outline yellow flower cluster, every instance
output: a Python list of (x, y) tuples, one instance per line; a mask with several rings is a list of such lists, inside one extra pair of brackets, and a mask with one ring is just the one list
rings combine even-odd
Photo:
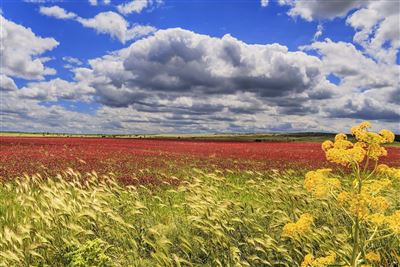
[(375, 252), (370, 252), (366, 254), (365, 259), (372, 262), (380, 262), (381, 260), (380, 254)]
[(394, 141), (394, 135), (391, 131), (384, 129), (377, 133), (369, 132), (367, 129), (371, 127), (370, 122), (364, 122), (356, 126), (352, 127), (351, 131), (357, 140), (354, 144), (347, 140), (347, 136), (342, 133), (336, 134), (334, 142), (328, 140), (322, 143), (322, 149), (325, 151), (327, 160), (331, 162), (347, 166), (353, 163), (361, 163), (366, 156), (374, 160), (378, 160), (382, 156), (386, 156), (387, 152), (385, 148), (380, 145), (384, 143), (390, 143)]
[(364, 182), (362, 190), (364, 192), (373, 195), (375, 195), (388, 188), (392, 185), (392, 181), (386, 178), (385, 178), (378, 180), (374, 179), (370, 180)]
[(315, 257), (311, 254), (307, 254), (304, 258), (303, 262), (301, 263), (300, 267), (325, 267), (331, 265), (335, 263), (336, 255), (336, 253), (332, 251), (331, 251), (329, 255), (325, 257), (313, 258)]
[(389, 178), (395, 179), (399, 179), (400, 181), (400, 169), (398, 168), (392, 168), (385, 164), (379, 164), (377, 167), (377, 173), (381, 175), (385, 176)]
[(390, 230), (394, 233), (398, 235), (400, 235), (400, 210), (396, 210), (392, 215), (386, 216), (381, 213), (378, 213), (372, 214), (368, 216), (368, 220), (369, 222), (378, 226), (387, 225)]
[(369, 132), (368, 129), (371, 128), (371, 124), (369, 122), (365, 121), (358, 125), (351, 128), (351, 131), (358, 141), (364, 142), (368, 144), (379, 143), (377, 144), (386, 143), (391, 143), (394, 141), (395, 137), (394, 133), (388, 130), (384, 129), (382, 130), (378, 133)]
[[(344, 191), (338, 194), (337, 199), (338, 203), (348, 210), (351, 214), (360, 219), (364, 219), (368, 217), (369, 220), (374, 220), (378, 225), (378, 222), (382, 223), (382, 217), (377, 214), (382, 214), (391, 206), (385, 197), (379, 196), (374, 196), (368, 193), (364, 192), (358, 194)], [(370, 215), (372, 211), (375, 214)]]
[(361, 162), (365, 159), (366, 152), (364, 148), (365, 144), (358, 142), (355, 144), (347, 140), (347, 136), (341, 133), (336, 135), (334, 143), (328, 140), (322, 143), (322, 149), (325, 151), (327, 160), (336, 163), (346, 166), (353, 162)]
[(294, 223), (289, 223), (284, 226), (282, 236), (293, 237), (300, 235), (302, 235), (310, 230), (313, 222), (313, 218), (311, 214), (307, 213), (306, 213), (302, 215), (301, 215), (298, 221)]
[(339, 180), (336, 178), (329, 178), (329, 175), (331, 171), (331, 169), (319, 169), (315, 171), (309, 171), (305, 176), (305, 187), (307, 191), (312, 193), (315, 197), (320, 198), (324, 198), (328, 196), (331, 190), (340, 188), (341, 184)]

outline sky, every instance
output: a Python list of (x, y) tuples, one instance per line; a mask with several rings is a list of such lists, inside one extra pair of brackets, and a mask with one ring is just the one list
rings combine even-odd
[(377, 129), (386, 128), (400, 134), (400, 0), (196, 0), (74, 0), (2, 0), (0, 6), (0, 131), (139, 134), (146, 133), (191, 133), (294, 132), (348, 132), (351, 126), (368, 119)]

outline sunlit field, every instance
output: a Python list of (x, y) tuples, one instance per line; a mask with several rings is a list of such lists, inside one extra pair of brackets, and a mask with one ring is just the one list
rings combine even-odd
[(135, 140), (2, 137), (1, 141), (0, 236), (1, 266), (302, 266), (396, 266), (400, 260), (400, 183), (399, 166), (399, 149), (395, 147), (383, 148), (395, 138), (388, 130), (378, 134), (367, 132), (369, 124), (365, 123), (351, 129), (358, 142), (352, 143), (341, 133), (334, 140), (318, 143), (277, 143), (199, 142), (171, 140)]

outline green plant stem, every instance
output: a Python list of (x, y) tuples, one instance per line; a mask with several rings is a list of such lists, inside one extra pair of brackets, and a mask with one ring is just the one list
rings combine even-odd
[[(354, 230), (353, 241), (354, 239), (351, 261), (351, 265), (352, 267), (356, 267), (357, 265), (357, 260), (359, 257), (359, 248), (360, 228), (360, 224), (359, 215), (357, 212), (354, 226)], [(354, 172), (358, 181), (357, 190), (357, 194), (359, 195), (361, 194), (362, 184), (362, 180), (360, 174), (360, 169), (358, 163), (356, 163), (353, 167)]]

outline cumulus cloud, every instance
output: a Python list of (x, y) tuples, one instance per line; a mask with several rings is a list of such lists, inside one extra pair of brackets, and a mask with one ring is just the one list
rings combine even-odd
[(150, 34), (156, 30), (154, 27), (145, 25), (135, 24), (131, 24), (118, 14), (112, 11), (102, 12), (98, 14), (92, 18), (83, 18), (76, 15), (75, 13), (69, 12), (57, 6), (53, 6), (51, 7), (41, 7), (40, 11), (43, 15), (50, 16), (60, 19), (72, 19), (78, 22), (84, 26), (96, 30), (97, 33), (107, 34), (123, 43)]
[(362, 119), (386, 121), (394, 123), (399, 122), (400, 118), (400, 99), (392, 96), (400, 95), (400, 81), (398, 78), (400, 74), (400, 66), (395, 64), (388, 64), (376, 61), (367, 56), (357, 49), (353, 44), (342, 42), (334, 42), (327, 39), (322, 42), (316, 42), (302, 49), (314, 49), (322, 57), (322, 65), (321, 70), (327, 75), (332, 74), (341, 79), (340, 85), (334, 90), (336, 96), (322, 107), (327, 116), (335, 118), (343, 118)]
[(145, 9), (154, 6), (158, 6), (164, 2), (161, 0), (132, 0), (128, 2), (117, 6), (117, 10), (121, 13), (125, 15), (127, 15), (133, 13), (140, 13)]
[(317, 19), (332, 19), (336, 17), (343, 17), (348, 14), (348, 12), (355, 9), (367, 4), (370, 0), (337, 0), (333, 1), (319, 0), (279, 0), (279, 4), (284, 5), (289, 5), (290, 7), (288, 14), (293, 17), (297, 17), (298, 16), (308, 21), (311, 21)]
[(43, 64), (50, 58), (40, 56), (47, 51), (54, 49), (59, 44), (54, 38), (43, 38), (34, 34), (31, 29), (8, 20), (0, 15), (0, 23), (2, 26), (0, 29), (1, 33), (0, 38), (0, 47), (2, 66), (0, 72), (4, 75), (32, 80), (39, 79), (43, 79), (44, 75), (55, 74), (55, 70), (47, 67)]
[(400, 1), (373, 1), (363, 8), (358, 10), (347, 18), (347, 23), (353, 27), (357, 31), (353, 38), (355, 42), (360, 44), (365, 48), (366, 52), (373, 56), (378, 60), (393, 64), (395, 63), (397, 54), (400, 47), (400, 16), (399, 12), (400, 8)]
[(17, 87), (14, 81), (9, 77), (3, 74), (0, 74), (0, 91), (12, 91), (17, 90)]
[(39, 10), (39, 12), (45, 15), (53, 17), (60, 19), (72, 19), (77, 17), (77, 15), (75, 13), (71, 12), (67, 12), (62, 8), (58, 7), (60, 6), (55, 6), (49, 7), (41, 6)]
[[(233, 94), (237, 92), (250, 92), (262, 97), (277, 97), (301, 93), (314, 90), (317, 84), (325, 79), (319, 71), (320, 60), (301, 52), (289, 52), (287, 48), (278, 44), (266, 45), (248, 45), (226, 34), (223, 38), (215, 38), (180, 29), (159, 30), (154, 35), (136, 42), (126, 49), (105, 57), (88, 61), (91, 66), (90, 75), (97, 77), (98, 93), (103, 103), (112, 106), (127, 106), (143, 98), (143, 92), (167, 93), (170, 95), (186, 93), (193, 94)], [(99, 80), (101, 76), (103, 80), (103, 85)]]

